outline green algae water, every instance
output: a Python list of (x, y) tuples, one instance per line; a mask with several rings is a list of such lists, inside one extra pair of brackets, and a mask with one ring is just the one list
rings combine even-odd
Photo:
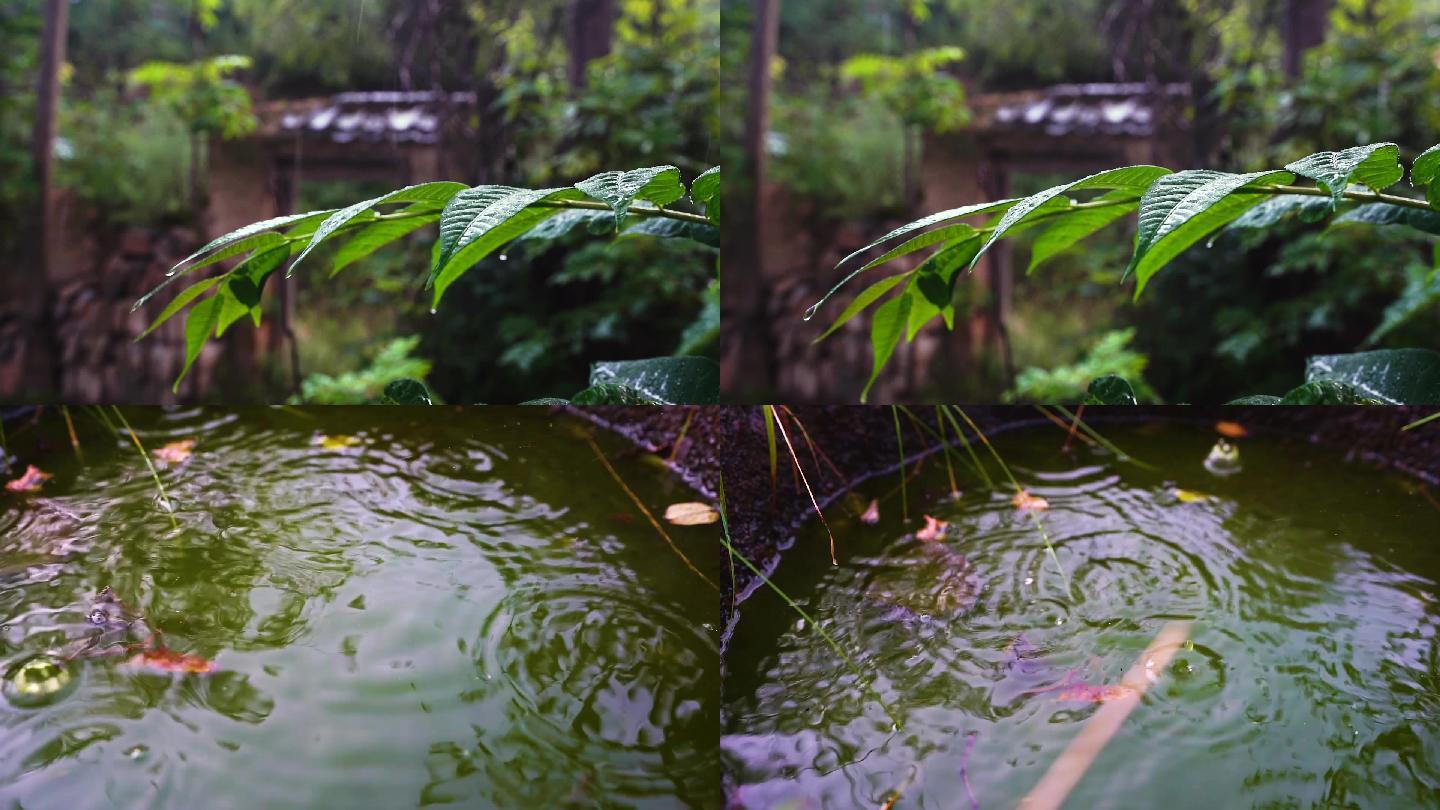
[[(194, 454), (181, 464), (156, 464), (179, 528), (174, 528), (137, 450), (76, 408), (83, 460), (75, 458), (58, 411), (47, 411), (33, 428), (9, 424), (10, 450), (54, 475), (35, 495), (0, 492), (0, 669), (65, 648), (84, 635), (91, 601), (107, 585), (177, 652), (214, 662), (209, 674), (171, 674), (133, 666), (123, 657), (77, 657), (69, 691), (47, 706), (0, 705), (0, 801), (25, 808), (135, 807), (389, 808), (440, 805), (467, 807), (712, 807), (719, 804), (717, 595), (686, 568), (608, 475), (584, 438), (588, 425), (538, 408), (338, 408), (171, 411), (124, 409), (147, 449), (194, 438)], [(672, 473), (602, 431), (594, 436), (628, 484), (652, 510), (695, 497)], [(714, 546), (712, 527), (670, 527), (675, 542), (695, 555)]]
[[(1297, 441), (1263, 437), (1241, 439), (1239, 470), (1205, 468), (1216, 434), (1193, 425), (1154, 424), (1141, 427), (1099, 426), (1109, 440), (1158, 468), (1150, 472), (1088, 448), (1062, 453), (1065, 434), (1051, 427), (999, 435), (994, 444), (1029, 492), (1049, 502), (1039, 515), (1074, 591), (1068, 592), (1030, 516), (1012, 505), (1013, 491), (985, 491), (974, 474), (962, 476), (960, 498), (952, 499), (941, 459), (932, 456), (909, 485), (911, 522), (903, 523), (896, 474), (872, 479), (850, 505), (829, 510), (841, 560), (831, 567), (824, 531), (813, 525), (788, 552), (775, 581), (851, 653), (875, 688), (871, 695), (816, 633), (766, 588), (748, 600), (727, 651), (722, 754), (731, 804), (746, 808), (994, 808), (1019, 805), (1165, 624), (1189, 621), (1189, 637), (1070, 794), (1065, 808), (1351, 807), (1388, 808), (1440, 807), (1440, 508), (1408, 482)], [(924, 551), (915, 536), (924, 513), (949, 523), (942, 555)], [(856, 518), (873, 496), (879, 499), (880, 523), (866, 526)], [(902, 721), (896, 729), (881, 701)]]

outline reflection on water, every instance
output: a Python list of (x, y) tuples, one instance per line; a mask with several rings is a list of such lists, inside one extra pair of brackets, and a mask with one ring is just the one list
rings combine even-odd
[[(1014, 509), (1007, 495), (974, 489), (955, 502), (937, 498), (922, 507), (952, 525), (945, 542), (981, 579), (974, 604), (959, 614), (937, 611), (916, 622), (875, 604), (876, 583), (893, 592), (898, 568), (916, 555), (915, 525), (902, 525), (898, 497), (882, 500), (880, 526), (836, 525), (842, 563), (831, 568), (824, 536), (801, 538), (777, 580), (874, 674), (876, 691), (904, 722), (900, 730), (815, 633), (766, 592), (748, 603), (727, 664), (727, 730), (721, 753), (741, 807), (879, 807), (903, 786), (896, 808), (967, 808), (966, 776), (982, 807), (1012, 807), (1032, 788), (1163, 624), (1193, 620), (1192, 636), (1073, 793), (1066, 807), (1434, 807), (1440, 789), (1440, 510), (1391, 478), (1329, 457), (1315, 448), (1251, 439), (1243, 442), (1244, 469), (1220, 477), (1203, 467), (1214, 436), (1174, 426), (1162, 431), (1106, 430), (1120, 446), (1163, 468), (1152, 475), (1094, 453), (1061, 455), (1062, 433), (1032, 432), (996, 441), (1024, 486), (1050, 504), (1041, 517), (1075, 589), (1070, 598), (1028, 515)], [(912, 489), (949, 490), (934, 464)], [(861, 504), (894, 482), (876, 482)]]
[[(600, 467), (572, 421), (533, 409), (434, 409), (127, 412), (148, 448), (196, 437), (193, 457), (160, 469), (180, 528), (174, 529), (133, 446), (95, 428), (82, 437), (83, 462), (72, 455), (62, 428), (46, 424), (10, 441), (56, 476), (38, 495), (0, 499), (0, 662), (63, 650), (85, 635), (93, 596), (106, 584), (176, 651), (212, 660), (218, 671), (208, 675), (173, 675), (125, 664), (125, 658), (76, 658), (76, 692), (44, 709), (0, 708), (0, 798), (28, 807), (395, 807), (452, 803), (470, 807), (709, 807), (718, 803), (716, 597), (668, 550)], [(651, 506), (693, 498), (666, 474), (598, 436), (627, 481)], [(698, 548), (713, 531), (675, 528), (676, 541)]]

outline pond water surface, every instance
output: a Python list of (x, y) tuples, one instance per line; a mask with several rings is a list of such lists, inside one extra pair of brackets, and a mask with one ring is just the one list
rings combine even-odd
[[(5, 669), (31, 656), (61, 650), (82, 634), (95, 593), (107, 585), (174, 650), (213, 661), (210, 674), (168, 674), (130, 666), (125, 657), (77, 657), (71, 666), (79, 687), (51, 705), (27, 709), (0, 705), (0, 801), (27, 808), (142, 807), (387, 808), (453, 804), (468, 807), (711, 807), (718, 804), (716, 595), (687, 570), (603, 469), (576, 420), (540, 409), (340, 408), (227, 412), (125, 409), (147, 449), (189, 437), (198, 440), (190, 459), (159, 469), (179, 527), (173, 528), (135, 447), (76, 409), (84, 461), (74, 458), (58, 411), (47, 411), (33, 429), (10, 427), (10, 450), (55, 475), (36, 495), (0, 492), (0, 654)], [(652, 510), (695, 497), (668, 472), (610, 436), (595, 437), (627, 482)], [(675, 542), (693, 550), (713, 548), (714, 527), (671, 528)]]
[[(1069, 593), (1028, 511), (1017, 510), (1005, 488), (986, 490), (973, 474), (961, 474), (962, 495), (951, 501), (944, 466), (934, 457), (909, 485), (911, 522), (903, 522), (897, 475), (871, 480), (849, 510), (830, 509), (841, 560), (831, 567), (825, 534), (814, 525), (790, 551), (775, 579), (851, 654), (874, 687), (868, 692), (815, 631), (766, 588), (747, 601), (726, 657), (724, 760), (734, 805), (751, 808), (928, 808), (1014, 807), (1033, 788), (1166, 624), (1190, 622), (1189, 636), (1070, 795), (1066, 808), (1438, 807), (1440, 799), (1440, 507), (1405, 481), (1299, 442), (1254, 437), (1240, 441), (1241, 468), (1220, 476), (1202, 466), (1217, 436), (1208, 429), (1173, 424), (1102, 428), (1108, 439), (1159, 469), (1147, 471), (1090, 448), (1062, 454), (1063, 433), (1052, 428), (1001, 435), (995, 443), (1023, 486), (1050, 506), (1038, 514), (1074, 591)], [(950, 524), (940, 556), (915, 539), (925, 512)], [(881, 521), (869, 527), (854, 517), (878, 495)]]

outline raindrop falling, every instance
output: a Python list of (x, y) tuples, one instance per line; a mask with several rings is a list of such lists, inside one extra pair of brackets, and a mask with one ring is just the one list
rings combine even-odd
[(498, 257), (500, 261), (504, 262), (508, 260), (508, 255), (504, 253), (500, 253)]

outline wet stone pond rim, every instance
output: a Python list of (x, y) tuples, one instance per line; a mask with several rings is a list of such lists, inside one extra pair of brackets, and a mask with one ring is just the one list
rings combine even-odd
[[(1414, 407), (1356, 407), (1203, 406), (1125, 407), (1088, 407), (1081, 419), (1104, 435), (1103, 426), (1155, 422), (1211, 428), (1219, 421), (1240, 422), (1256, 437), (1269, 436), (1335, 449), (1345, 461), (1393, 471), (1427, 485), (1440, 485), (1440, 426), (1402, 432), (1401, 428), (1428, 415), (1433, 409)], [(793, 464), (783, 445), (779, 449), (775, 487), (771, 488), (766, 434), (760, 406), (729, 415), (724, 453), (717, 453), (712, 464), (724, 473), (729, 503), (753, 505), (748, 513), (732, 507), (728, 516), (732, 544), (770, 578), (776, 574), (787, 551), (816, 517), (807, 492), (794, 481)], [(896, 453), (895, 426), (889, 406), (787, 406), (834, 466), (816, 465), (805, 447), (796, 447), (819, 508), (826, 510), (868, 481), (897, 473), (902, 464)], [(1061, 442), (1065, 433), (1031, 406), (967, 407), (963, 408), (988, 438), (1023, 430), (1051, 430)], [(765, 584), (736, 564), (735, 592), (729, 592), (729, 575), (721, 579), (726, 589), (721, 598), (721, 663), (726, 667), (728, 647), (740, 621), (742, 604)], [(942, 451), (940, 443), (902, 420), (905, 455), (903, 463), (907, 467)], [(909, 411), (935, 429), (933, 406), (910, 406)], [(991, 462), (983, 448), (975, 448), (983, 461)]]

